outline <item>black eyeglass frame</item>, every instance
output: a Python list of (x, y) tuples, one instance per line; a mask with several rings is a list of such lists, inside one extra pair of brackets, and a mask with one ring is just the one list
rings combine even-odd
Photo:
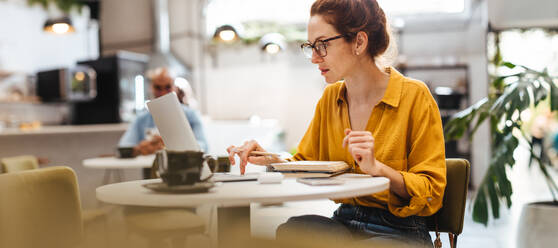
[[(301, 49), (303, 53), (306, 57), (310, 58), (312, 57), (311, 53), (309, 56), (305, 53), (304, 52), (305, 47), (311, 47), (313, 51), (316, 51), (317, 55), (323, 58), (327, 56), (327, 50), (328, 42), (334, 40), (345, 37), (348, 37), (355, 34), (354, 32), (350, 33), (347, 33), (324, 39), (318, 39), (313, 42), (314, 43), (306, 42), (300, 45)], [(321, 55), (319, 50), (316, 46), (317, 41), (318, 42), (322, 42), (324, 45), (324, 55)]]

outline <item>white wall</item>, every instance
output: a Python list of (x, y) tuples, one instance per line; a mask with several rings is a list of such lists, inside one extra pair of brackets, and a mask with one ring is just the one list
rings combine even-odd
[(303, 57), (296, 45), (291, 46), (288, 50), (273, 57), (266, 55), (256, 45), (245, 46), (221, 47), (217, 52), (216, 56), (207, 60), (206, 80), (207, 94), (207, 114), (216, 119), (246, 119), (253, 115), (258, 115), (264, 118), (277, 118), (285, 130), (287, 150), (297, 146), (313, 116), (315, 106), (326, 84), (319, 72), (318, 68)]
[(72, 14), (71, 18), (76, 29), (75, 33), (64, 35), (57, 35), (43, 32), (42, 30), (44, 23), (48, 17), (47, 11), (36, 5), (32, 7), (28, 6), (25, 0), (15, 0), (11, 1), (0, 1), (0, 70), (31, 73), (39, 70), (70, 66), (74, 64), (76, 60), (80, 60), (97, 57), (98, 53), (97, 30), (95, 23), (88, 30), (88, 10), (83, 11), (82, 15)]

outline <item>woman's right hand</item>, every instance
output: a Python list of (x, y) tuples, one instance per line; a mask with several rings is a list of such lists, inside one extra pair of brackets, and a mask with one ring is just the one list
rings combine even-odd
[(242, 175), (245, 173), (245, 169), (248, 163), (260, 165), (267, 165), (273, 163), (285, 162), (278, 157), (266, 156), (256, 156), (249, 154), (254, 151), (267, 152), (254, 140), (247, 141), (241, 146), (237, 147), (233, 145), (227, 148), (227, 152), (229, 153), (229, 160), (231, 165), (235, 165), (235, 157), (234, 159), (235, 154), (239, 156), (240, 160), (240, 171)]

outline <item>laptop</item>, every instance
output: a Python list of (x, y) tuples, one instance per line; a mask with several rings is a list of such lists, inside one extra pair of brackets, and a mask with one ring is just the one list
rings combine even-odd
[[(202, 151), (197, 141), (186, 116), (178, 100), (177, 93), (173, 92), (152, 100), (146, 102), (147, 107), (153, 118), (155, 124), (168, 150), (187, 151)], [(223, 182), (242, 181), (257, 180), (258, 176), (253, 174), (239, 175), (227, 173), (217, 173), (213, 174), (206, 163), (203, 164), (200, 179), (204, 180), (210, 177), (212, 182)]]

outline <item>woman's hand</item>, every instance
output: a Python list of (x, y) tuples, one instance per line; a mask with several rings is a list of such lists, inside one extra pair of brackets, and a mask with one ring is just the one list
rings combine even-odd
[(404, 178), (400, 172), (386, 165), (375, 159), (374, 152), (374, 139), (371, 133), (367, 131), (352, 131), (349, 129), (345, 129), (345, 137), (343, 141), (343, 147), (347, 147), (355, 160), (359, 165), (360, 169), (367, 174), (374, 176), (382, 176), (388, 178), (390, 181), (390, 190), (404, 199), (409, 199), (411, 198), (406, 189)]
[(352, 156), (359, 166), (362, 171), (373, 176), (378, 176), (380, 173), (380, 167), (375, 158), (374, 153), (374, 139), (371, 132), (365, 131), (353, 131), (350, 129), (345, 129), (345, 137), (343, 141), (343, 147), (348, 149)]
[(268, 156), (254, 156), (249, 154), (253, 151), (267, 152), (254, 140), (245, 142), (242, 146), (237, 147), (235, 146), (231, 146), (226, 149), (229, 154), (229, 160), (231, 165), (235, 165), (235, 160), (234, 158), (235, 154), (239, 156), (240, 160), (240, 170), (242, 175), (244, 174), (247, 163), (250, 163), (260, 165), (267, 165), (273, 163), (284, 162), (280, 158)]

